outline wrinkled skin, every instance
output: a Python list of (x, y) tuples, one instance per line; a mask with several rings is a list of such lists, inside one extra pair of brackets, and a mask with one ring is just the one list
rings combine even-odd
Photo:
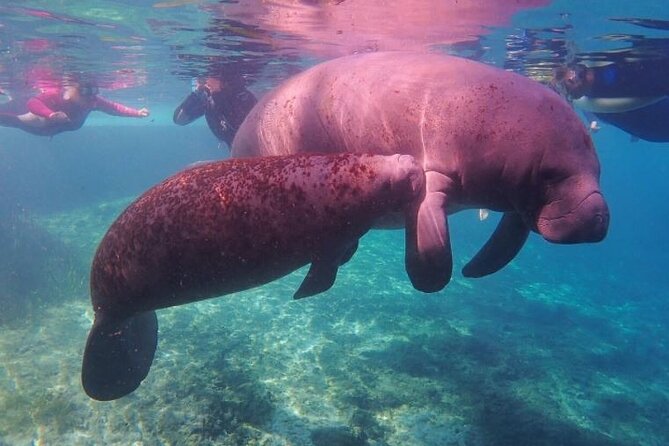
[(325, 62), (289, 79), (262, 98), (241, 126), (232, 146), (232, 157), (275, 155), (319, 151), (386, 154), (400, 153), (413, 155), (425, 169), (427, 183), (426, 195), (415, 211), (417, 218), (406, 221), (417, 238), (407, 240), (407, 269), (415, 287), (424, 291), (439, 291), (451, 278), (452, 261), (446, 215), (467, 208), (485, 208), (505, 213), (495, 233), (462, 272), (467, 276), (478, 277), (497, 271), (509, 262), (522, 247), (530, 231), (537, 232), (550, 242), (561, 243), (597, 242), (605, 238), (610, 216), (599, 186), (600, 167), (590, 136), (570, 106), (555, 93), (530, 79), (477, 62), (443, 55), (396, 52), (381, 52), (345, 57)]
[(95, 320), (87, 341), (82, 368), (82, 383), (88, 395), (97, 400), (113, 400), (134, 391), (148, 374), (157, 344), (157, 318), (154, 310), (236, 292), (265, 284), (310, 263), (310, 270), (294, 297), (307, 297), (329, 289), (334, 283), (338, 268), (353, 256), (360, 238), (384, 215), (397, 212), (409, 214), (424, 193), (425, 181), (423, 169), (410, 155), (385, 156), (346, 154), (331, 154), (230, 160), (205, 164), (185, 170), (149, 190), (127, 208), (112, 225), (98, 247), (91, 269), (91, 293)]

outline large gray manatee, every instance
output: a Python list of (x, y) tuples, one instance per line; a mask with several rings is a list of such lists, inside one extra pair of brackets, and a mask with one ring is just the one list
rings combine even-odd
[[(505, 213), (493, 235), (462, 271), (466, 277), (480, 277), (501, 269), (519, 252), (531, 231), (537, 232), (550, 242), (561, 243), (599, 242), (606, 236), (609, 220), (609, 212), (599, 186), (600, 166), (589, 133), (570, 106), (557, 94), (535, 81), (479, 62), (437, 54), (394, 52), (380, 52), (345, 57), (321, 63), (289, 79), (264, 96), (247, 117), (237, 133), (231, 149), (232, 157), (276, 155), (315, 151), (387, 154), (401, 153), (413, 155), (425, 169), (428, 191), (415, 211), (417, 215), (406, 220), (407, 225), (418, 225), (405, 233), (416, 235), (406, 239), (406, 267), (416, 289), (429, 292), (440, 290), (448, 283), (453, 272), (447, 215), (466, 208), (484, 208)], [(405, 223), (401, 216), (395, 222), (399, 227)]]

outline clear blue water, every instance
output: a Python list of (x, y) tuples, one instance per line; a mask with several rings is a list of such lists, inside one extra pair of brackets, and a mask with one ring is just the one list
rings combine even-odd
[[(372, 4), (363, 13), (388, 18), (381, 29), (357, 16), (350, 41), (342, 41), (336, 26), (329, 35), (315, 12), (355, 6), (356, 2), (295, 2), (291, 8), (270, 3), (283, 20), (271, 22), (249, 2), (241, 2), (248, 10), (224, 11), (234, 3), (98, 1), (79, 3), (43, 1), (19, 1), (0, 6), (0, 87), (17, 99), (29, 97), (48, 67), (49, 81), (74, 73), (91, 76), (103, 87), (100, 94), (135, 107), (148, 106), (153, 114), (146, 120), (132, 120), (92, 113), (82, 129), (50, 138), (32, 136), (15, 129), (0, 128), (0, 324), (0, 445), (57, 444), (181, 445), (186, 444), (273, 445), (669, 445), (669, 308), (668, 299), (669, 144), (634, 141), (626, 133), (606, 123), (593, 137), (602, 167), (602, 185), (612, 216), (608, 237), (599, 244), (563, 246), (549, 244), (535, 234), (508, 268), (483, 279), (464, 279), (458, 271), (493, 231), (497, 215), (481, 222), (474, 211), (450, 216), (457, 273), (444, 291), (427, 295), (413, 291), (404, 271), (402, 231), (374, 231), (364, 237), (356, 256), (341, 269), (335, 286), (324, 294), (298, 302), (290, 299), (306, 270), (251, 291), (160, 311), (160, 341), (152, 372), (139, 389), (128, 397), (106, 403), (89, 400), (80, 386), (81, 355), (92, 317), (88, 293), (88, 271), (96, 245), (124, 207), (150, 186), (195, 161), (228, 156), (202, 120), (183, 128), (171, 124), (172, 110), (190, 90), (193, 77), (205, 74), (213, 66), (237, 66), (259, 97), (287, 76), (319, 61), (347, 53), (408, 44), (447, 51), (540, 77), (546, 68), (571, 57), (586, 59), (599, 52), (629, 47), (634, 37), (669, 38), (669, 31), (643, 27), (610, 18), (669, 19), (664, 2), (559, 1), (514, 11), (498, 22), (479, 12), (493, 9), (495, 2), (475, 2), (468, 14), (436, 15), (450, 34), (412, 33), (392, 11)], [(283, 13), (299, 14), (295, 27)], [(515, 42), (522, 51), (511, 53), (509, 42)]]

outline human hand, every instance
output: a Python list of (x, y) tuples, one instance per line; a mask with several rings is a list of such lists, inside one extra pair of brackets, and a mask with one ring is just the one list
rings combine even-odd
[(147, 117), (150, 115), (150, 111), (146, 108), (141, 108), (139, 111), (140, 118), (141, 117)]
[(57, 111), (50, 114), (48, 118), (51, 121), (58, 123), (63, 123), (68, 122), (71, 120), (70, 119), (66, 113), (61, 111)]
[(589, 127), (590, 131), (594, 133), (600, 130), (601, 128), (599, 125), (598, 121), (594, 120), (593, 119), (590, 123)]

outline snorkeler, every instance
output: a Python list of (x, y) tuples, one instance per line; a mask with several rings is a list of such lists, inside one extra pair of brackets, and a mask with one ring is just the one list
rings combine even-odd
[(630, 60), (624, 59), (594, 66), (588, 66), (582, 63), (561, 67), (555, 70), (553, 84), (558, 90), (570, 99), (575, 106), (583, 110), (591, 121), (591, 128), (597, 129), (595, 119), (609, 123), (625, 131), (634, 137), (653, 142), (669, 142), (669, 61), (656, 59), (640, 60)]
[(36, 96), (29, 99), (26, 105), (29, 112), (21, 114), (0, 113), (0, 126), (13, 127), (38, 136), (52, 136), (62, 132), (76, 130), (82, 127), (90, 112), (94, 110), (100, 111), (111, 115), (129, 117), (145, 117), (149, 116), (148, 108), (135, 109), (108, 100), (97, 95), (98, 89), (94, 85), (74, 83), (59, 88), (49, 89)]
[(226, 76), (227, 77), (209, 77), (203, 82), (197, 82), (194, 91), (185, 98), (174, 111), (173, 120), (176, 125), (187, 125), (204, 115), (208, 125), (213, 134), (221, 141), (226, 143), (230, 147), (237, 131), (247, 115), (257, 102), (256, 98), (245, 86), (242, 78)]

